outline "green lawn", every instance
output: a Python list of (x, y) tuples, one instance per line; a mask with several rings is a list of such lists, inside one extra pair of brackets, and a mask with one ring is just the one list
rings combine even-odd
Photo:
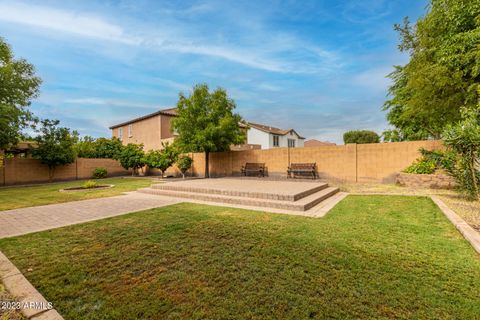
[(62, 183), (55, 183), (32, 186), (27, 186), (0, 188), (0, 211), (19, 208), (73, 201), (113, 196), (122, 194), (127, 191), (133, 191), (139, 188), (146, 187), (152, 183), (151, 179), (119, 178), (108, 178), (106, 179), (96, 180), (101, 184), (113, 184), (116, 186), (109, 189), (64, 193), (66, 192), (59, 192), (60, 189), (70, 187), (83, 185), (83, 181), (73, 181)]
[(428, 198), (389, 196), (349, 196), (322, 219), (257, 212), (245, 210), (185, 203), (19, 237), (0, 240), (0, 248), (66, 319), (308, 319), (312, 318), (359, 319), (397, 318), (410, 319), (478, 319), (480, 314), (480, 258)]

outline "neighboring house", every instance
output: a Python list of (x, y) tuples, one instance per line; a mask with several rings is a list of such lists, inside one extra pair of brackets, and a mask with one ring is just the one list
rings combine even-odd
[[(169, 109), (165, 109), (115, 125), (111, 126), (112, 136), (120, 139), (124, 145), (129, 143), (144, 144), (144, 150), (162, 149), (162, 142), (173, 142), (176, 136), (172, 131), (171, 120), (177, 116), (176, 108)], [(280, 147), (304, 147), (304, 138), (302, 137), (292, 129), (284, 130), (264, 125), (252, 123), (248, 123), (248, 127), (241, 123), (238, 125), (247, 131), (247, 140), (244, 145), (232, 146), (231, 150), (242, 150), (265, 149)]]
[(311, 147), (328, 146), (334, 146), (337, 144), (329, 142), (325, 142), (314, 139), (311, 139), (304, 142), (304, 147)]
[(285, 130), (265, 125), (248, 122), (249, 128), (247, 134), (247, 142), (250, 144), (256, 144), (261, 145), (261, 149), (267, 149), (279, 147), (288, 147), (292, 148), (299, 147), (304, 147), (304, 142), (305, 138), (301, 136), (293, 129), (289, 129)]
[(111, 126), (112, 136), (120, 139), (124, 145), (131, 143), (140, 144), (141, 142), (144, 146), (144, 150), (162, 149), (162, 142), (173, 142), (175, 135), (171, 129), (171, 121), (176, 115), (176, 108), (170, 108), (161, 110), (135, 119)]

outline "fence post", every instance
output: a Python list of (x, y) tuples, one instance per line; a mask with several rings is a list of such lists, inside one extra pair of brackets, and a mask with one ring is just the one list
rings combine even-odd
[(358, 180), (358, 145), (359, 144), (355, 143), (355, 181), (357, 184)]
[(6, 184), (6, 157), (4, 152), (2, 150), (0, 153), (0, 166), (2, 167), (3, 181), (3, 186), (7, 185)]

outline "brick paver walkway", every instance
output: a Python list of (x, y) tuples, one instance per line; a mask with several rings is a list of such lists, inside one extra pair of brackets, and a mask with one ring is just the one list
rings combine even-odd
[(60, 227), (124, 214), (128, 213), (177, 203), (183, 200), (165, 197), (157, 197), (134, 192), (126, 195), (104, 198), (78, 201), (49, 205), (17, 209), (4, 211), (0, 211), (0, 238), (19, 235), (56, 228)]
[(295, 211), (261, 207), (230, 204), (197, 200), (145, 194), (137, 192), (130, 192), (125, 195), (103, 198), (69, 202), (65, 203), (17, 209), (4, 211), (0, 211), (0, 238), (15, 236), (40, 231), (111, 217), (124, 214), (173, 204), (183, 202), (190, 202), (204, 204), (239, 208), (277, 213), (314, 217), (322, 217), (335, 205), (344, 198), (347, 194), (341, 192), (312, 208), (306, 211)]

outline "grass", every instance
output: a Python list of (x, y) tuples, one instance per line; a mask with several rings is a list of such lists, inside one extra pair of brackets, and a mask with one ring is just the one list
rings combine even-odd
[(250, 211), (239, 209), (185, 203), (19, 237), (0, 240), (0, 248), (66, 319), (374, 319), (388, 318), (477, 319), (480, 311), (480, 258), (442, 214), (430, 199), (422, 197), (376, 196), (349, 196), (334, 208), (326, 217), (319, 219)]
[(19, 208), (43, 205), (96, 198), (106, 197), (118, 195), (128, 191), (133, 191), (139, 188), (146, 187), (152, 183), (151, 179), (119, 178), (109, 178), (105, 179), (97, 180), (99, 184), (113, 184), (116, 186), (110, 189), (92, 190), (87, 190), (79, 192), (59, 192), (60, 189), (71, 187), (81, 186), (83, 181), (74, 181), (62, 183), (55, 183), (31, 186), (10, 187), (0, 188), (0, 211)]
[(456, 190), (412, 188), (391, 184), (361, 183), (346, 183), (341, 186), (341, 190), (352, 193), (389, 193), (409, 195), (421, 195), (425, 196), (434, 195), (438, 196), (450, 208), (460, 216), (470, 225), (475, 229), (480, 232), (480, 201), (470, 201), (465, 198), (466, 197)]

